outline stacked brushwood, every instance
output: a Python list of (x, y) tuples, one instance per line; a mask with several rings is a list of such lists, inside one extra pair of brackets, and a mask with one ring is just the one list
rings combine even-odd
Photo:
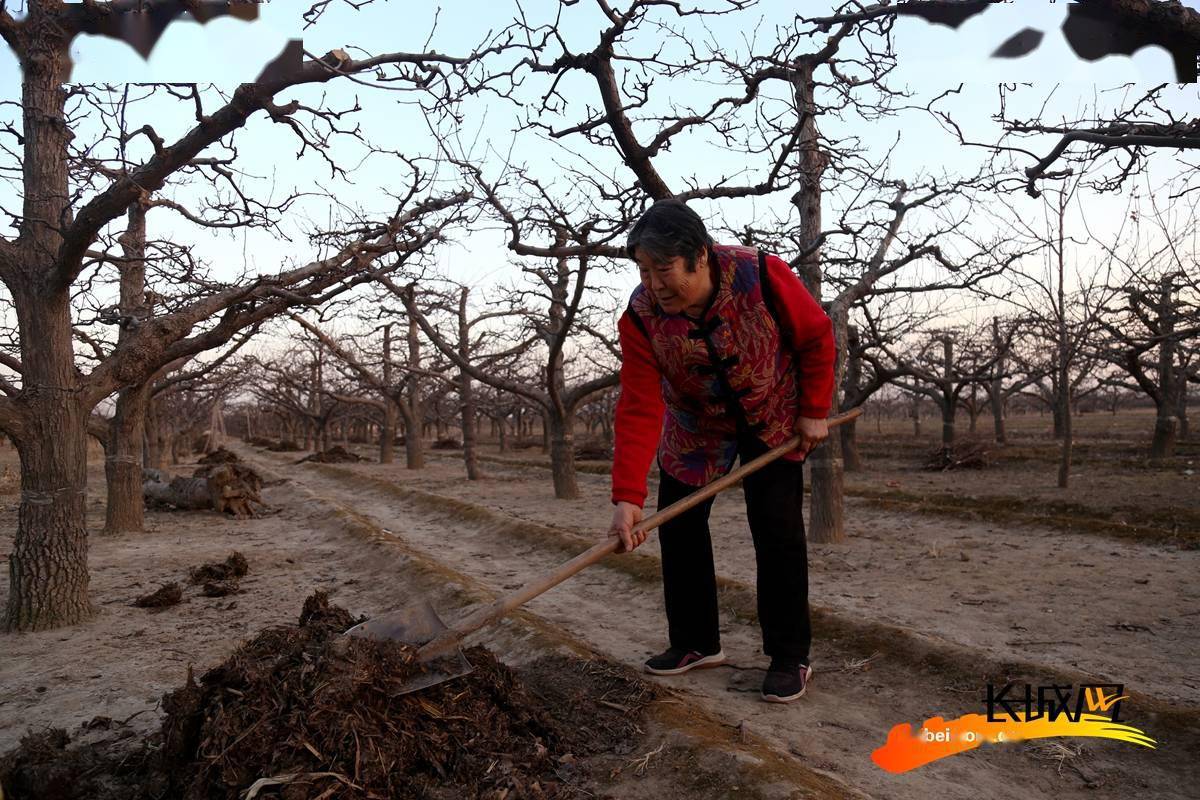
[(922, 468), (927, 471), (946, 471), (960, 469), (982, 469), (989, 464), (990, 448), (983, 442), (976, 440), (962, 439), (947, 445), (943, 445), (929, 452)]
[(143, 469), (143, 495), (148, 507), (188, 510), (212, 509), (222, 513), (229, 513), (238, 518), (256, 517), (266, 506), (261, 497), (263, 479), (253, 468), (237, 460), (237, 455), (222, 448), (205, 457), (190, 477), (178, 476), (172, 478), (161, 470)]

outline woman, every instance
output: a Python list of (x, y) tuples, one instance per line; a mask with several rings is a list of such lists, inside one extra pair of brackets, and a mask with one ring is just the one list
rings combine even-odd
[[(748, 519), (756, 552), (758, 609), (765, 653), (772, 658), (761, 694), (769, 702), (789, 702), (803, 696), (811, 675), (806, 543), (802, 515), (802, 461), (809, 451), (826, 438), (835, 353), (831, 322), (786, 263), (749, 247), (715, 245), (698, 215), (679, 200), (661, 200), (648, 209), (630, 232), (626, 250), (639, 266), (642, 279), (618, 325), (622, 355), (621, 391), (616, 410), (612, 494), (614, 509), (610, 534), (621, 538), (620, 552), (632, 551), (647, 537), (631, 530), (642, 519), (648, 469), (657, 452), (660, 477), (658, 507), (662, 509), (729, 471), (738, 455), (744, 463), (800, 433), (803, 445), (743, 481)], [(711, 499), (663, 525), (659, 531), (670, 647), (645, 663), (646, 672), (670, 676), (725, 662), (719, 639), (716, 581), (708, 523)]]

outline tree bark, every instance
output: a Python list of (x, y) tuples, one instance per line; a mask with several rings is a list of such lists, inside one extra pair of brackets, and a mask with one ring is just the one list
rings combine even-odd
[(144, 385), (119, 391), (114, 415), (110, 423), (109, 441), (105, 458), (106, 492), (106, 515), (103, 534), (144, 531), (144, 503), (142, 489), (142, 472), (143, 468), (142, 445), (145, 434), (146, 409), (149, 404), (150, 385)]
[[(141, 490), (143, 461), (142, 451), (145, 434), (145, 418), (150, 396), (149, 382), (129, 387), (118, 392), (114, 416), (110, 424), (105, 464), (106, 484), (106, 519), (103, 532), (109, 534), (144, 530), (144, 503)], [(145, 274), (146, 206), (140, 201), (130, 205), (127, 214), (127, 225), (119, 240), (124, 260), (119, 266), (118, 343), (125, 343), (131, 334), (149, 315), (145, 297)]]
[(569, 410), (565, 416), (551, 415), (548, 427), (548, 433), (554, 490), (556, 499), (577, 499), (579, 495), (574, 455), (573, 410)]
[(860, 472), (863, 467), (857, 441), (857, 420), (845, 424), (840, 427), (841, 445), (845, 472)]
[[(818, 243), (821, 235), (821, 182), (827, 163), (827, 155), (821, 150), (816, 121), (815, 88), (812, 63), (801, 61), (792, 84), (799, 116), (799, 151), (801, 160), (802, 184), (793, 200), (799, 211), (801, 241), (806, 245)], [(809, 458), (811, 483), (810, 516), (808, 535), (810, 541), (828, 543), (845, 541), (843, 502), (843, 472), (840, 436), (830, 436), (826, 444), (814, 451)], [(798, 269), (801, 278), (818, 303), (822, 300), (822, 276), (819, 246), (813, 246), (800, 262)], [(845, 356), (846, 330), (844, 316), (840, 322), (834, 319), (834, 331), (837, 344), (837, 362), (831, 409), (838, 412)]]
[(1057, 263), (1058, 281), (1057, 291), (1058, 317), (1057, 323), (1058, 345), (1057, 349), (1058, 391), (1056, 399), (1056, 407), (1062, 426), (1062, 441), (1057, 480), (1058, 488), (1068, 488), (1072, 457), (1073, 440), (1072, 433), (1071, 392), (1070, 368), (1071, 364), (1071, 346), (1066, 311), (1063, 216), (1062, 206), (1060, 204), (1057, 230), (1058, 234)]
[(391, 324), (383, 326), (383, 347), (382, 380), (384, 390), (382, 394), (383, 408), (383, 422), (380, 441), (380, 453), (379, 460), (381, 464), (392, 464), (394, 460), (397, 409), (391, 396), (392, 382), (391, 347)]
[[(472, 378), (466, 370), (459, 368), (458, 390), (461, 406), (461, 420), (464, 462), (468, 480), (478, 480), (483, 477), (480, 469), (477, 448), (477, 417)], [(460, 290), (458, 315), (459, 323), (458, 339), (460, 356), (465, 360), (470, 360), (470, 333), (467, 315), (467, 304), (469, 289), (464, 286)]]
[[(846, 541), (844, 514), (844, 473), (842, 439), (841, 434), (829, 436), (825, 443), (812, 452), (808, 458), (811, 482), (809, 540), (824, 543), (837, 543)], [(839, 346), (835, 363), (835, 375), (831, 408), (837, 411), (841, 403), (840, 391), (845, 365), (844, 348)], [(835, 304), (830, 313), (836, 342), (846, 342), (847, 315), (846, 310)]]
[(1176, 402), (1175, 415), (1177, 422), (1177, 437), (1179, 441), (1188, 441), (1189, 437), (1189, 421), (1187, 411), (1187, 391), (1186, 376), (1181, 372), (1179, 376), (1179, 384), (1176, 391)]
[(79, 375), (75, 367), (69, 289), (47, 287), (47, 274), (54, 273), (56, 264), (48, 261), (62, 247), (62, 225), (69, 220), (67, 156), (70, 133), (64, 112), (70, 65), (64, 34), (49, 17), (58, 9), (30, 3), (25, 24), (40, 33), (35, 54), (22, 57), (23, 145), (23, 217), (21, 224), (22, 256), (18, 264), (19, 278), (9, 288), (16, 311), (22, 364), (22, 390), (13, 399), (21, 420), (10, 432), (21, 461), (21, 491), (17, 528), (9, 560), (9, 594), (4, 625), (8, 631), (42, 630), (83, 621), (95, 613), (88, 596), (88, 538), (85, 513), (88, 408), (82, 408), (78, 391)]
[(1007, 348), (1000, 333), (999, 319), (994, 317), (992, 321), (992, 339), (993, 347), (999, 356), (994, 366), (988, 399), (993, 419), (994, 435), (995, 442), (999, 444), (1006, 444), (1006, 432), (1004, 412), (1003, 378), (1006, 372), (1006, 366), (1007, 360), (1003, 353)]
[[(406, 381), (406, 396), (413, 424), (407, 426), (408, 432), (405, 438), (406, 464), (407, 469), (422, 469), (425, 465), (425, 461), (422, 436), (423, 410), (420, 395), (420, 384), (416, 371), (410, 371)], [(409, 355), (409, 366), (416, 368), (420, 366), (420, 347), (418, 321), (409, 314), (407, 340)]]
[(949, 447), (953, 445), (956, 434), (956, 406), (952, 399), (943, 399), (941, 404), (942, 418), (942, 443), (944, 447)]
[(1163, 402), (1157, 405), (1157, 410), (1153, 438), (1149, 457), (1156, 460), (1169, 458), (1174, 455), (1177, 438), (1177, 432), (1176, 421), (1171, 409), (1167, 403)]
[(40, 392), (32, 373), (34, 365), (25, 359), (24, 368), (30, 411), (27, 434), (17, 440), (21, 463), (22, 490), (16, 534), (9, 560), (9, 596), (5, 614), (6, 631), (36, 631), (80, 623), (96, 612), (88, 597), (89, 577), (87, 565), (88, 537), (86, 526), (86, 413), (67, 393), (47, 388)]
[(942, 414), (942, 441), (943, 447), (950, 447), (956, 438), (955, 421), (957, 406), (953, 391), (953, 339), (949, 336), (943, 336), (941, 340), (943, 348), (943, 366), (942, 381), (940, 389), (940, 402)]

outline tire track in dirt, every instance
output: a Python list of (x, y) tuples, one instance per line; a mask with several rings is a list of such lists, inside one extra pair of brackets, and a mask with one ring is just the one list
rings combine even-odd
[[(782, 708), (761, 703), (755, 695), (760, 677), (746, 669), (761, 665), (758, 629), (725, 614), (722, 623), (726, 650), (740, 670), (720, 669), (672, 680), (670, 684), (698, 706), (770, 743), (778, 751), (834, 775), (867, 794), (879, 797), (1101, 797), (1148, 791), (1155, 797), (1172, 797), (1197, 777), (1184, 742), (1166, 741), (1154, 752), (1109, 742), (1087, 743), (1087, 759), (1074, 760), (1061, 772), (1031, 747), (996, 748), (960, 755), (901, 776), (886, 775), (869, 761), (870, 751), (883, 742), (889, 727), (900, 722), (917, 722), (936, 714), (948, 717), (980, 710), (983, 682), (963, 681), (961, 673), (934, 663), (914, 664), (885, 655), (865, 665), (852, 661), (862, 653), (851, 641), (835, 640), (824, 642), (834, 668), (818, 666), (812, 696)], [(439, 513), (376, 488), (353, 473), (331, 478), (326, 469), (291, 469), (292, 477), (324, 496), (336, 498), (375, 523), (401, 537), (405, 545), (460, 572), (494, 592), (504, 592), (561, 562), (561, 546), (536, 547), (524, 539), (497, 532), (494, 525), (463, 520), (452, 513)], [(615, 660), (633, 666), (663, 645), (660, 587), (601, 564), (529, 604), (528, 612), (568, 631)]]

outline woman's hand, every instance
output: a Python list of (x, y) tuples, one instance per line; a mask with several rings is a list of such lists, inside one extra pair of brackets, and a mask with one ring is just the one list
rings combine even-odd
[(643, 518), (642, 508), (629, 502), (620, 501), (615, 505), (609, 532), (609, 536), (620, 536), (621, 544), (615, 552), (620, 553), (626, 553), (632, 551), (646, 540), (648, 534), (644, 531), (636, 531), (632, 530)]
[(827, 438), (829, 433), (828, 422), (825, 418), (820, 419), (801, 417), (797, 420), (795, 431), (803, 439), (798, 450), (807, 457), (810, 452)]

